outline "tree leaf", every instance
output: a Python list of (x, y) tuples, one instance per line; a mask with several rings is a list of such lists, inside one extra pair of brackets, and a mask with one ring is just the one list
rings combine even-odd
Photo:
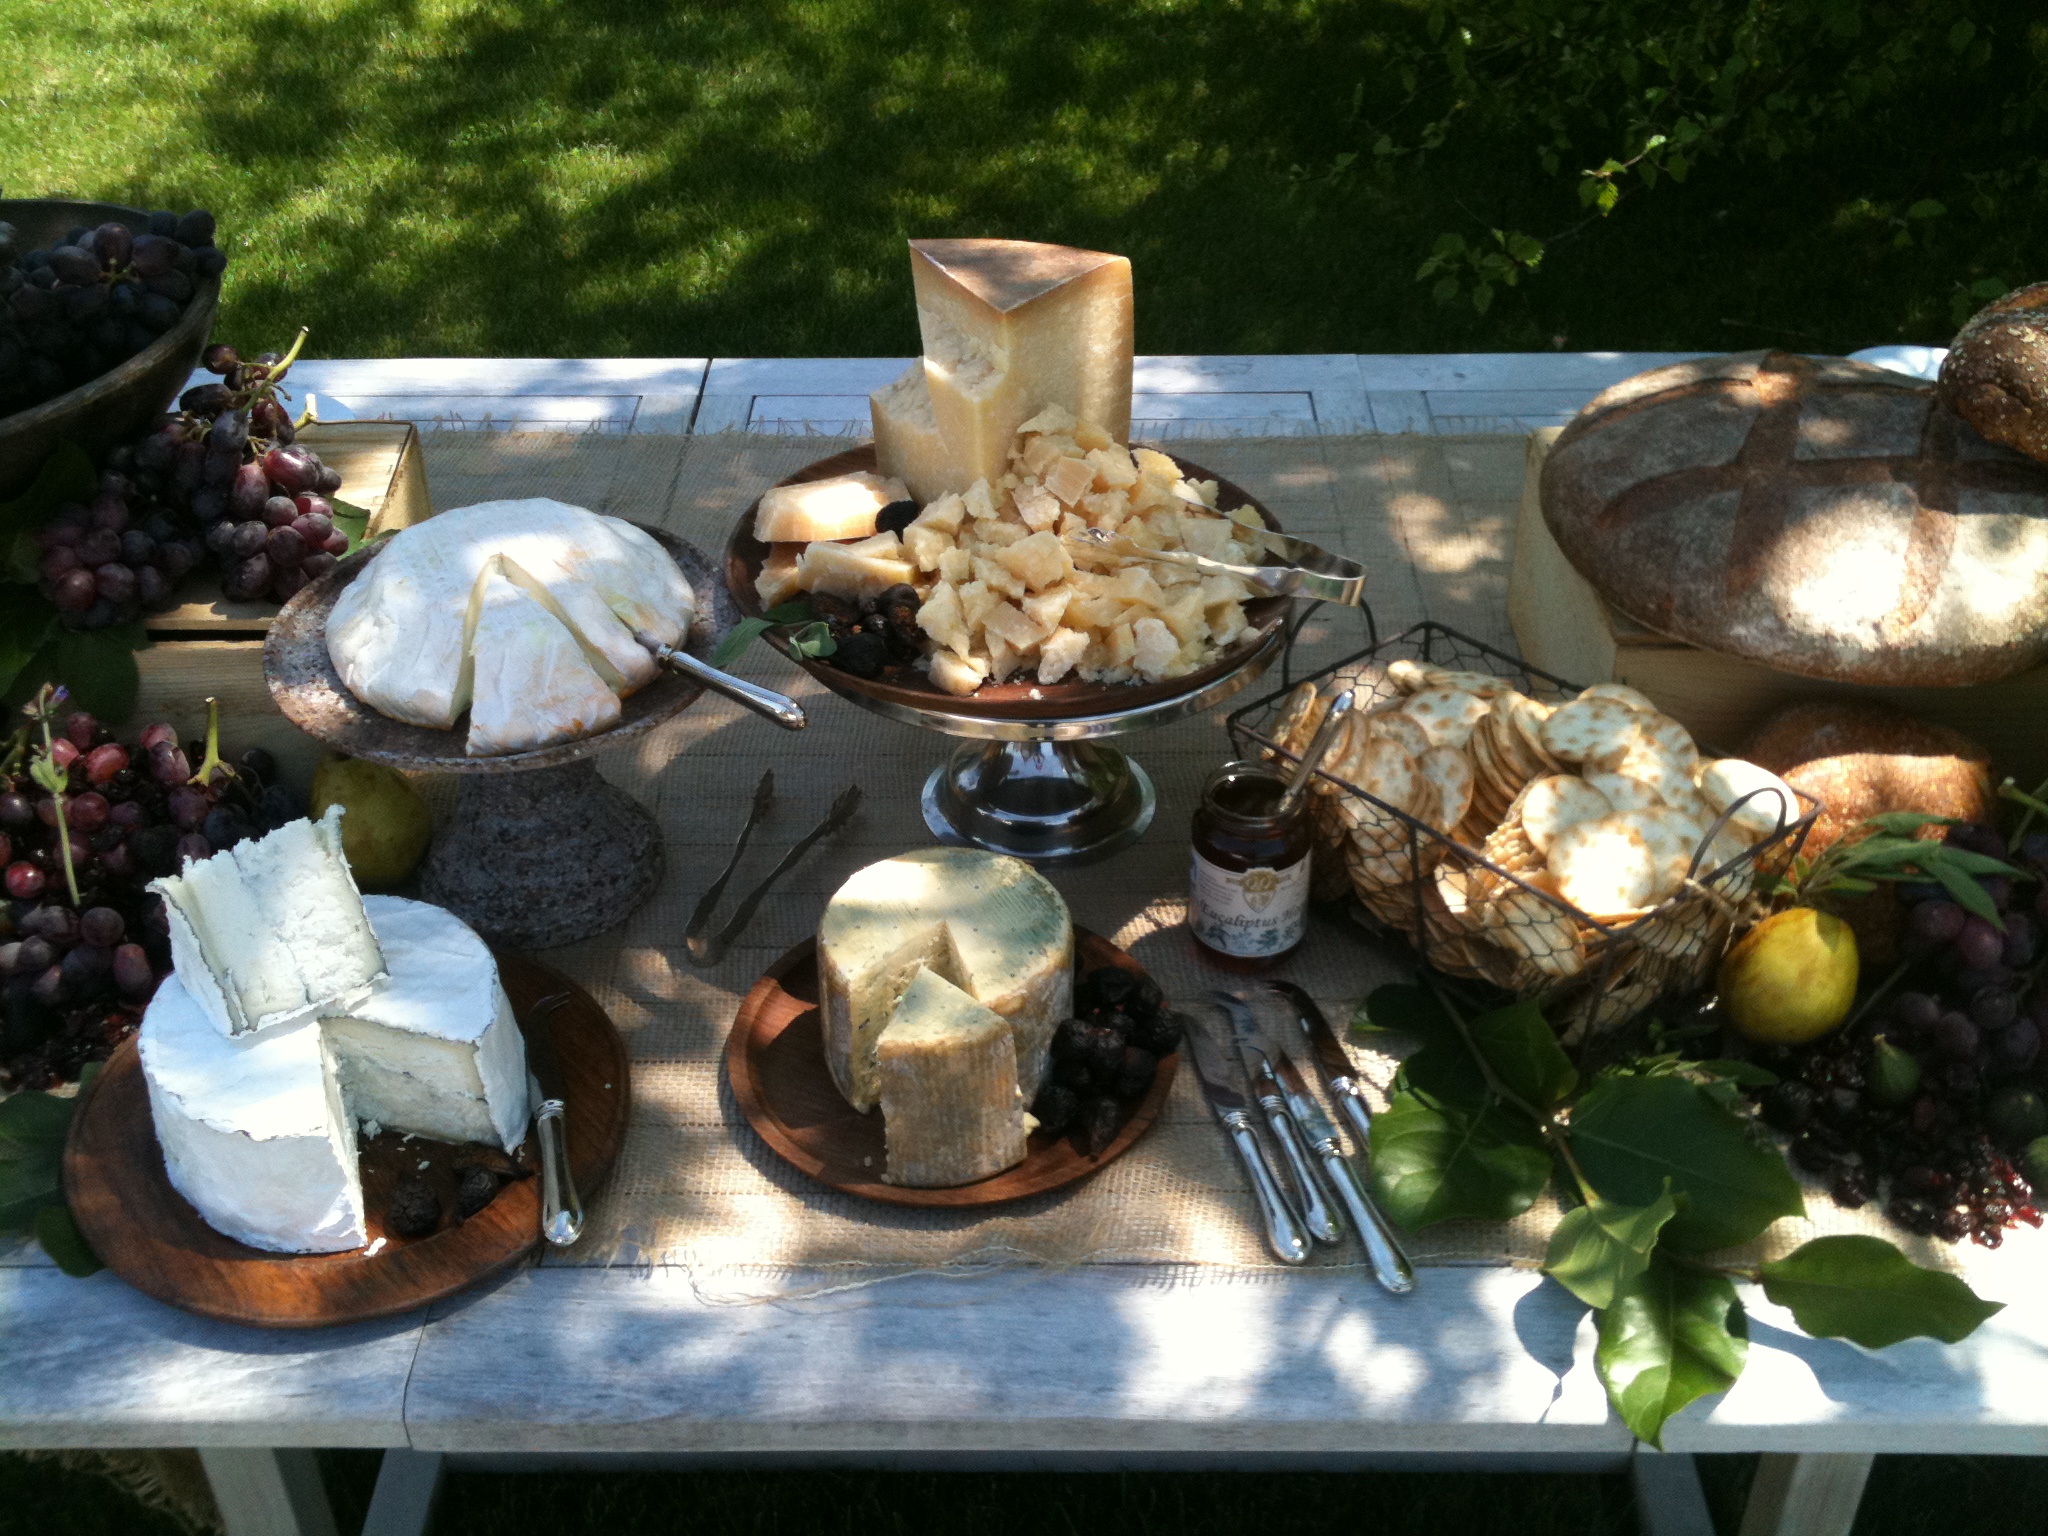
[(144, 626), (139, 622), (83, 631), (57, 628), (21, 669), (6, 692), (6, 702), (13, 707), (28, 699), (45, 682), (63, 685), (69, 692), (72, 702), (110, 724), (122, 723), (133, 711), (139, 686), (139, 674), (133, 652), (150, 644)]
[(0, 1159), (19, 1156), (38, 1147), (61, 1146), (66, 1136), (75, 1106), (76, 1100), (38, 1091), (25, 1091), (14, 1094), (0, 1103)]
[(1697, 1398), (1732, 1387), (1747, 1362), (1746, 1318), (1731, 1281), (1722, 1276), (1684, 1268), (1658, 1255), (1641, 1274), (1618, 1289), (1613, 1305), (1601, 1311), (1595, 1368), (1619, 1417), (1638, 1438), (1661, 1449), (1661, 1431), (1668, 1418)]
[(1598, 1198), (1567, 1213), (1553, 1233), (1544, 1264), (1544, 1271), (1592, 1308), (1603, 1311), (1613, 1305), (1615, 1296), (1648, 1269), (1660, 1233), (1678, 1209), (1667, 1185), (1657, 1201), (1646, 1207), (1619, 1205)]
[(350, 502), (330, 497), (333, 525), (344, 533), (348, 541), (344, 556), (355, 553), (365, 541), (371, 514), (368, 510)]
[(68, 501), (85, 501), (94, 494), (99, 476), (89, 454), (78, 443), (68, 440), (60, 444), (43, 462), (27, 490), (0, 504), (0, 547), (11, 546), (18, 533), (38, 528), (58, 506)]
[(1571, 1145), (1588, 1179), (1603, 1198), (1626, 1205), (1651, 1206), (1668, 1180), (1680, 1210), (1664, 1230), (1663, 1241), (1677, 1252), (1695, 1252), (1734, 1245), (1751, 1239), (1780, 1217), (1803, 1214), (1801, 1193), (1780, 1152), (1752, 1142), (1743, 1121), (1697, 1084), (1677, 1076), (1650, 1077), (1617, 1075), (1599, 1081), (1574, 1107), (1569, 1128)]
[(1959, 1277), (1914, 1265), (1892, 1244), (1871, 1236), (1841, 1235), (1813, 1239), (1783, 1259), (1764, 1264), (1760, 1269), (1766, 1297), (1790, 1309), (1801, 1328), (1814, 1337), (1842, 1337), (1870, 1348), (1882, 1348), (1910, 1337), (1931, 1337), (1951, 1344), (1962, 1340), (2003, 1306), (1982, 1300)]
[(62, 1201), (61, 1150), (39, 1148), (29, 1155), (0, 1162), (0, 1232), (32, 1233), (37, 1212), (47, 1204)]
[(66, 1275), (79, 1278), (91, 1275), (104, 1267), (79, 1230), (68, 1206), (60, 1203), (46, 1206), (36, 1215), (35, 1236), (45, 1252)]
[(1431, 1103), (1410, 1091), (1395, 1091), (1386, 1110), (1373, 1118), (1370, 1141), (1372, 1177), (1379, 1199), (1393, 1219), (1411, 1230), (1458, 1217), (1506, 1221), (1530, 1207), (1549, 1179), (1550, 1161), (1537, 1128), (1523, 1116), (1496, 1109), (1474, 1115)]
[(1564, 1101), (1578, 1085), (1578, 1074), (1536, 1002), (1524, 1000), (1468, 1020), (1465, 1031), (1498, 1079), (1512, 1092), (1541, 1111), (1549, 1109)]
[(11, 585), (0, 589), (0, 696), (10, 692), (15, 679), (49, 638), (56, 625), (55, 610), (31, 588)]

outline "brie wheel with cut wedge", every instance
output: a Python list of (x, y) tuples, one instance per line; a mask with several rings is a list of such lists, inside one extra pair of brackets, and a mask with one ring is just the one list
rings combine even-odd
[(617, 723), (619, 700), (654, 679), (659, 668), (635, 631), (667, 646), (681, 643), (694, 615), (694, 598), (682, 571), (656, 540), (627, 522), (555, 501), (540, 498), (484, 503), (439, 514), (396, 535), (389, 546), (337, 599), (327, 624), (328, 655), (351, 693), (380, 712), (408, 723), (450, 730), (467, 709), (471, 716), (466, 751), (477, 756), (519, 752), (585, 736)]

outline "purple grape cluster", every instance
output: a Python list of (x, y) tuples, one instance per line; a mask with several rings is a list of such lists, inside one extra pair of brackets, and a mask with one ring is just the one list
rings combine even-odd
[(215, 243), (215, 219), (209, 211), (195, 210), (184, 215), (154, 212), (140, 234), (121, 222), (74, 228), (53, 248), (20, 251), (16, 228), (0, 221), (0, 417), (24, 410), (97, 378), (144, 348), (175, 324), (203, 285), (223, 272), (228, 259)]
[(1791, 1155), (1800, 1166), (1825, 1179), (1838, 1203), (1855, 1208), (1883, 1194), (1890, 1217), (1914, 1232), (1996, 1247), (2003, 1229), (2017, 1222), (2041, 1225), (2034, 1190), (2018, 1165), (2036, 1139), (2048, 1133), (2048, 1078), (2041, 1048), (2048, 1031), (2048, 988), (2038, 984), (2048, 910), (2048, 835), (2029, 835), (2015, 852), (1992, 826), (1961, 824), (1946, 829), (1946, 842), (2015, 864), (2032, 878), (1980, 875), (1975, 882), (1999, 914), (1998, 923), (1969, 911), (1937, 882), (1901, 884), (1908, 969), (1901, 986), (1838, 1034), (1772, 1062), (1785, 1079), (1759, 1095), (1764, 1120), (1792, 1137)]
[(67, 714), (51, 744), (51, 759), (67, 776), (63, 823), (80, 900), (71, 903), (55, 799), (24, 774), (0, 778), (0, 867), (6, 900), (0, 903), (0, 1086), (45, 1088), (74, 1079), (85, 1062), (103, 1059), (136, 1024), (142, 1007), (171, 966), (167, 920), (160, 898), (145, 889), (150, 880), (305, 814), (301, 799), (278, 781), (275, 760), (258, 747), (194, 784), (194, 765), (208, 762), (208, 742), (180, 743), (170, 724), (152, 724), (130, 747), (85, 711)]
[(101, 475), (98, 492), (90, 502), (61, 505), (35, 535), (40, 551), (38, 587), (70, 628), (89, 629), (132, 620), (140, 613), (159, 611), (173, 604), (178, 583), (201, 560), (201, 544), (161, 500), (147, 495), (129, 478), (112, 469)]
[(295, 427), (276, 393), (292, 359), (272, 352), (245, 362), (233, 347), (219, 343), (207, 349), (203, 365), (223, 382), (194, 386), (149, 436), (116, 455), (134, 479), (180, 507), (221, 569), (222, 593), (232, 600), (289, 599), (305, 584), (332, 569), (348, 546), (346, 534), (335, 528), (330, 495), (341, 487), (341, 475), (295, 439)]

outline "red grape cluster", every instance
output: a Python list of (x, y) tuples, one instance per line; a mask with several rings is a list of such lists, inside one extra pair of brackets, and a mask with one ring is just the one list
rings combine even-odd
[(46, 757), (66, 786), (61, 802), (19, 767), (36, 739), (33, 732), (17, 736), (0, 779), (0, 858), (7, 901), (0, 905), (0, 1086), (45, 1088), (74, 1078), (87, 1061), (103, 1059), (130, 1031), (171, 961), (162, 900), (145, 889), (148, 881), (306, 813), (301, 799), (277, 780), (275, 762), (260, 748), (250, 749), (233, 768), (219, 760), (217, 713), (205, 741), (180, 745), (171, 725), (153, 724), (128, 746), (87, 713), (77, 710), (53, 730)]
[(289, 599), (309, 581), (332, 569), (349, 545), (346, 534), (335, 528), (329, 496), (341, 486), (340, 474), (295, 440), (295, 428), (277, 393), (295, 354), (266, 353), (246, 363), (231, 345), (218, 344), (207, 349), (203, 364), (224, 381), (192, 387), (152, 434), (109, 460), (148, 492), (182, 509), (220, 565), (223, 594), (232, 600)]
[(1784, 1079), (1759, 1095), (1764, 1120), (1791, 1136), (1794, 1162), (1828, 1181), (1836, 1202), (1853, 1208), (1885, 1194), (1887, 1214), (1910, 1231), (1996, 1247), (2002, 1230), (2017, 1221), (2040, 1225), (2033, 1187), (2020, 1168), (2035, 1140), (2048, 1133), (2041, 1046), (2048, 1029), (2048, 987), (2037, 986), (2048, 907), (2048, 836), (2025, 837), (2015, 854), (1992, 827), (1964, 823), (1947, 829), (1947, 842), (1988, 857), (2012, 860), (2034, 878), (2017, 883), (2004, 875), (1977, 876), (1976, 883), (1999, 913), (1998, 923), (1969, 911), (1935, 882), (1901, 884), (1908, 961), (1902, 984), (1840, 1033), (1764, 1064), (1780, 1068)]
[(0, 222), (0, 416), (24, 410), (106, 373), (174, 326), (203, 283), (223, 272), (228, 258), (216, 247), (214, 215), (197, 209), (182, 216), (167, 212), (151, 213), (146, 230), (138, 233), (120, 221), (73, 229), (53, 248), (21, 251), (14, 226)]
[(173, 604), (178, 583), (200, 561), (201, 545), (162, 504), (144, 497), (132, 480), (111, 469), (101, 476), (98, 492), (90, 502), (61, 505), (35, 536), (40, 548), (39, 587), (69, 628), (88, 629), (128, 622), (142, 612), (156, 612)]

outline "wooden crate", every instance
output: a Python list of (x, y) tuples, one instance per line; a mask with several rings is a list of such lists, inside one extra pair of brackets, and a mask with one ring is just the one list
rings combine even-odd
[[(151, 647), (136, 654), (141, 679), (133, 724), (170, 721), (185, 739), (204, 733), (206, 697), (219, 698), (224, 719), (233, 720), (231, 744), (239, 751), (259, 744), (275, 754), (288, 781), (304, 788), (326, 748), (291, 725), (272, 703), (263, 676), (263, 638), (279, 606), (270, 602), (231, 603), (219, 595), (217, 571), (196, 572), (177, 606), (148, 620)], [(338, 497), (369, 512), (368, 532), (373, 535), (414, 525), (432, 514), (418, 434), (410, 422), (365, 421), (309, 426), (297, 437), (344, 476)]]
[(1610, 679), (1625, 682), (1646, 694), (1706, 744), (1736, 751), (1772, 710), (1793, 699), (1858, 698), (1887, 702), (1920, 718), (1956, 728), (1983, 744), (1993, 755), (1994, 768), (2031, 787), (2048, 774), (2048, 667), (1993, 683), (1950, 688), (1881, 687), (1829, 682), (1781, 672), (1746, 659), (1707, 650), (1642, 628), (1607, 605), (1562, 554), (1541, 516), (1540, 469), (1562, 428), (1547, 428), (1530, 435), (1508, 598), (1509, 617), (1522, 655), (1537, 666), (1581, 684)]

